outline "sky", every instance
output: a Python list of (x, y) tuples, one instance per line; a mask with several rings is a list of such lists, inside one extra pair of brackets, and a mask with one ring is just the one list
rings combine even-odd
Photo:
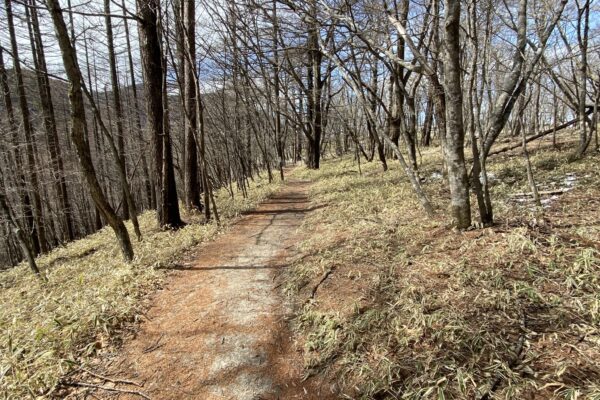
[[(74, 14), (74, 20), (79, 62), (83, 73), (87, 78), (87, 67), (85, 62), (84, 41), (87, 40), (90, 51), (90, 62), (96, 65), (98, 75), (98, 81), (94, 83), (100, 89), (109, 84), (106, 38), (104, 23), (104, 18), (100, 16), (85, 16)], [(55, 75), (64, 77), (62, 62), (51, 22), (46, 9), (40, 9), (39, 13), (42, 32), (49, 72)], [(24, 6), (13, 0), (13, 11), (19, 46), (20, 56), (26, 65), (32, 66), (32, 62), (27, 27), (25, 20)], [(124, 33), (124, 21), (120, 18), (113, 18), (112, 24), (115, 37), (115, 44), (117, 59), (117, 67), (120, 72), (119, 76), (121, 80), (127, 79), (122, 85), (128, 85), (128, 66)], [(207, 15), (208, 11), (197, 5), (197, 36), (207, 42), (218, 35), (210, 15)], [(136, 21), (128, 20), (133, 54), (133, 59), (137, 82), (141, 82), (141, 70)], [(102, 14), (104, 10), (104, 0), (72, 0), (73, 11), (97, 14)], [(595, 0), (592, 5), (592, 12), (590, 16), (591, 33), (590, 38), (593, 43), (597, 43), (597, 34), (600, 29), (600, 0)], [(10, 49), (5, 9), (3, 4), (0, 8), (0, 46)], [(122, 0), (111, 0), (111, 12), (116, 15), (122, 14)], [(135, 12), (135, 0), (124, 0), (126, 8), (131, 12)], [(572, 18), (575, 1), (570, 0), (567, 13)], [(210, 76), (210, 63), (207, 62), (202, 72), (206, 77)], [(5, 61), (9, 69), (12, 64), (11, 57), (5, 53)], [(558, 40), (549, 53), (559, 50), (560, 43)], [(566, 24), (566, 29), (573, 35), (574, 26)], [(67, 0), (60, 0), (64, 10), (67, 6)], [(68, 14), (64, 12), (65, 21), (69, 24)], [(39, 5), (43, 8), (42, 0), (37, 0)], [(203, 58), (201, 53), (198, 58)], [(223, 0), (214, 0), (218, 2)]]
[[(107, 44), (104, 18), (95, 16), (84, 16), (75, 14), (73, 17), (75, 28), (78, 59), (83, 74), (87, 77), (87, 66), (85, 62), (85, 41), (87, 40), (89, 52), (90, 63), (95, 62), (99, 79), (97, 84), (99, 88), (110, 83), (108, 75)], [(40, 26), (49, 73), (65, 78), (62, 60), (50, 17), (45, 9), (40, 9), (38, 13), (40, 20)], [(24, 6), (13, 1), (13, 9), (15, 28), (18, 39), (19, 55), (26, 66), (33, 66), (28, 32), (25, 17)], [(122, 72), (128, 71), (124, 24), (122, 18), (113, 18), (112, 22), (117, 63), (117, 67), (120, 72), (120, 79), (125, 80), (127, 75)], [(137, 23), (133, 20), (128, 20), (135, 72), (137, 81), (141, 81), (141, 76), (137, 30)], [(72, 0), (73, 10), (79, 12), (102, 14), (104, 6), (102, 0)], [(5, 9), (2, 5), (0, 9), (0, 45), (10, 50), (10, 44)], [(122, 12), (121, 1), (111, 0), (111, 13), (119, 16)], [(135, 13), (135, 3), (131, 0), (125, 0), (126, 6)], [(9, 69), (12, 64), (12, 58), (5, 52), (5, 62)], [(65, 11), (64, 17), (69, 29), (70, 25), (68, 15)], [(61, 5), (66, 9), (67, 1), (61, 0)]]

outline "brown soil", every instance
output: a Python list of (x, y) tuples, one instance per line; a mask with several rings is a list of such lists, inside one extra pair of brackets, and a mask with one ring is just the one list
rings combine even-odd
[[(311, 379), (302, 381), (303, 365), (301, 354), (294, 346), (286, 321), (289, 310), (278, 289), (278, 276), (293, 256), (294, 246), (301, 238), (297, 228), (311, 208), (307, 196), (308, 182), (291, 181), (277, 194), (241, 219), (230, 231), (209, 244), (200, 247), (189, 261), (177, 267), (166, 286), (154, 296), (146, 321), (140, 327), (136, 337), (125, 342), (117, 355), (106, 364), (106, 375), (113, 379), (134, 381), (142, 386), (103, 381), (102, 386), (141, 392), (153, 399), (226, 399), (247, 400), (270, 399), (322, 399), (335, 398), (331, 385)], [(100, 398), (140, 399), (140, 395), (87, 388), (88, 393)]]

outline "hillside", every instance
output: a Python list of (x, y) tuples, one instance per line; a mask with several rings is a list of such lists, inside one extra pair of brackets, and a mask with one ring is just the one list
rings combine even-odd
[[(539, 215), (527, 194), (529, 186), (519, 151), (495, 158), (489, 174), (495, 178), (497, 225), (463, 232), (453, 229), (443, 214), (429, 220), (421, 210), (396, 162), (384, 174), (376, 162), (359, 164), (351, 157), (327, 160), (318, 172), (297, 167), (288, 178), (311, 182), (308, 192), (309, 211), (296, 232), (304, 240), (286, 245), (295, 248), (289, 266), (277, 267), (273, 280), (287, 300), (293, 347), (303, 355), (305, 388), (331, 387), (318, 396), (335, 393), (353, 398), (548, 398), (593, 398), (600, 395), (598, 357), (600, 238), (599, 204), (600, 172), (592, 167), (600, 161), (597, 154), (575, 163), (567, 163), (568, 153), (543, 144), (531, 157), (543, 198), (543, 217)], [(10, 351), (2, 355), (3, 388), (13, 395), (64, 393), (70, 382), (90, 382), (94, 385), (113, 384), (97, 376), (131, 377), (131, 373), (111, 371), (107, 364), (152, 303), (147, 297), (166, 284), (174, 290), (172, 278), (165, 279), (165, 266), (187, 264), (185, 254), (220, 231), (215, 224), (190, 226), (173, 234), (152, 228), (152, 213), (142, 217), (147, 236), (136, 248), (137, 258), (132, 266), (111, 261), (117, 251), (106, 230), (51, 253), (39, 261), (50, 283), (46, 287), (28, 274), (24, 266), (2, 274), (2, 346)], [(438, 211), (442, 208), (446, 189), (438, 167), (439, 148), (424, 150), (420, 173)], [(218, 198), (227, 221), (275, 191), (278, 186), (259, 184), (247, 201), (231, 203), (224, 190)], [(200, 249), (200, 259), (211, 257)], [(101, 375), (87, 375), (88, 368)], [(284, 204), (296, 201), (282, 197)]]
[[(396, 164), (384, 174), (376, 163), (358, 165), (350, 158), (327, 161), (319, 171), (300, 170), (297, 176), (314, 181), (310, 194), (313, 203), (324, 206), (305, 220), (302, 229), (309, 238), (299, 246), (305, 257), (290, 268), (285, 281), (285, 292), (296, 305), (295, 332), (303, 353), (308, 376), (326, 374), (340, 386), (349, 398), (527, 399), (576, 398), (597, 399), (600, 395), (599, 337), (600, 274), (600, 158), (597, 154), (581, 162), (567, 163), (568, 152), (549, 149), (546, 144), (531, 156), (538, 184), (543, 195), (543, 219), (537, 214), (531, 198), (519, 194), (529, 192), (524, 162), (519, 152), (495, 159), (489, 173), (493, 175), (498, 224), (488, 228), (456, 232), (445, 218), (426, 219)], [(422, 175), (437, 207), (441, 210), (446, 190), (438, 166), (439, 148), (423, 151)]]
[(51, 395), (61, 387), (60, 382), (64, 376), (85, 366), (91, 360), (104, 352), (106, 347), (118, 344), (140, 320), (148, 307), (148, 296), (164, 285), (167, 274), (188, 252), (199, 244), (213, 239), (231, 226), (243, 211), (250, 209), (277, 189), (278, 185), (259, 181), (249, 192), (248, 199), (238, 195), (233, 199), (223, 190), (216, 197), (222, 213), (222, 227), (215, 222), (203, 223), (201, 215), (185, 215), (190, 224), (177, 232), (163, 231), (157, 228), (153, 211), (143, 214), (140, 219), (145, 236), (143, 241), (134, 243), (137, 256), (133, 263), (127, 264), (119, 258), (119, 250), (108, 228), (55, 250), (39, 258), (37, 263), (48, 282), (42, 282), (31, 274), (24, 264), (0, 274), (0, 393), (3, 398), (16, 399)]
[(0, 11), (0, 400), (91, 400), (600, 400), (600, 62), (600, 5), (592, 0), (531, 1), (527, 0), (262, 1), (180, 0), (111, 1), (3, 0)]

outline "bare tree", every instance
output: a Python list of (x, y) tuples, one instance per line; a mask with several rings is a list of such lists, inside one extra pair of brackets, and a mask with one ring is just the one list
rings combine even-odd
[(25, 137), (27, 166), (30, 179), (34, 221), (35, 223), (35, 234), (31, 235), (36, 237), (33, 248), (35, 253), (44, 252), (48, 251), (48, 246), (43, 218), (43, 213), (40, 186), (38, 176), (38, 167), (35, 159), (35, 155), (33, 132), (30, 116), (29, 106), (19, 58), (19, 50), (14, 26), (12, 8), (12, 0), (5, 0), (6, 15), (11, 44), (14, 70), (17, 82), (17, 91), (21, 116), (21, 123)]
[(196, 139), (198, 135), (196, 79), (197, 75), (196, 70), (196, 48), (195, 37), (196, 33), (195, 26), (196, 22), (195, 15), (195, 2), (192, 0), (182, 0), (183, 16), (183, 21), (185, 33), (183, 38), (185, 49), (187, 56), (182, 64), (184, 80), (184, 93), (186, 105), (187, 120), (185, 138), (185, 199), (186, 205), (189, 209), (202, 210), (203, 208), (200, 199), (200, 182), (198, 166), (198, 143)]
[(180, 217), (177, 192), (172, 160), (171, 140), (168, 129), (168, 121), (165, 117), (166, 92), (162, 50), (161, 48), (158, 11), (160, 7), (159, 1), (155, 0), (144, 1), (137, 0), (138, 13), (139, 17), (138, 21), (144, 78), (144, 82), (146, 102), (147, 128), (153, 141), (155, 156), (155, 173), (156, 187), (159, 192), (157, 205), (159, 209), (157, 214), (159, 227), (176, 229), (184, 225)]
[(29, 266), (33, 273), (40, 276), (40, 272), (35, 260), (35, 256), (31, 248), (30, 241), (26, 236), (22, 228), (20, 227), (8, 205), (6, 197), (3, 193), (0, 192), (0, 212), (10, 227), (18, 242), (21, 247), (22, 251), (26, 258)]
[(89, 143), (85, 137), (86, 119), (82, 86), (82, 76), (78, 66), (76, 53), (72, 42), (69, 37), (67, 29), (58, 0), (47, 0), (47, 6), (53, 21), (57, 39), (60, 47), (64, 66), (70, 83), (69, 92), (69, 97), (71, 112), (71, 136), (76, 149), (82, 171), (87, 182), (92, 197), (97, 207), (105, 219), (114, 231), (119, 242), (123, 256), (126, 261), (131, 261), (134, 255), (128, 232), (123, 222), (117, 215), (105, 197), (97, 177), (90, 153)]
[(444, 144), (445, 161), (448, 167), (448, 180), (451, 196), (452, 215), (459, 229), (465, 229), (471, 225), (471, 217), (469, 193), (469, 186), (465, 164), (464, 146), (463, 106), (460, 57), (460, 17), (461, 13), (460, 0), (445, 0), (445, 24), (444, 80), (446, 100), (446, 128)]
[[(34, 7), (25, 7), (28, 24), (30, 30), (30, 39), (36, 74), (39, 95), (43, 113), (43, 119), (51, 161), (52, 174), (57, 187), (58, 203), (63, 214), (63, 218), (62, 222), (65, 236), (64, 239), (70, 241), (75, 238), (71, 207), (66, 183), (64, 163), (57, 128), (53, 102), (43, 42), (40, 30), (38, 16), (38, 10)], [(33, 1), (29, 4), (33, 5)]]

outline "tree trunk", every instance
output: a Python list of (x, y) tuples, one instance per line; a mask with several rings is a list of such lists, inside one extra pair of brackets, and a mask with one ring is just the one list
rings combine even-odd
[[(134, 117), (136, 135), (139, 142), (142, 147), (145, 142), (141, 122), (140, 110), (135, 72), (133, 61), (131, 42), (130, 38), (128, 20), (125, 18), (123, 19), (126, 43), (129, 70), (134, 112), (133, 119)], [(156, 209), (156, 203), (155, 192), (153, 188), (148, 165), (145, 148), (142, 148), (140, 153), (144, 180), (143, 185), (147, 202), (150, 208)], [(122, 3), (123, 13), (126, 14), (126, 5), (125, 0)]]
[(75, 146), (81, 169), (87, 182), (93, 200), (105, 219), (114, 231), (119, 242), (124, 259), (128, 262), (133, 259), (133, 251), (128, 232), (123, 222), (117, 215), (105, 197), (96, 175), (90, 152), (89, 143), (85, 137), (86, 119), (82, 87), (82, 77), (77, 62), (76, 53), (72, 43), (69, 38), (67, 29), (58, 0), (47, 0), (47, 6), (53, 21), (57, 39), (60, 47), (65, 70), (69, 80), (69, 97), (71, 113), (71, 136)]
[[(478, 50), (479, 52), (476, 19), (476, 3), (469, 4), (469, 33), (472, 43), (472, 61), (470, 67), (470, 75), (468, 87), (468, 102), (467, 106), (469, 122), (469, 130), (473, 160), (472, 183), (473, 189), (476, 195), (481, 224), (486, 225), (493, 222), (492, 214), (492, 210), (488, 208), (488, 201), (486, 201), (485, 193), (483, 189), (482, 180), (482, 168), (480, 160), (480, 139), (477, 135), (476, 117), (475, 112), (479, 112), (479, 104), (476, 105), (476, 84), (478, 78), (477, 73), (479, 65)], [(478, 113), (477, 119), (480, 117)]]
[(445, 7), (446, 14), (445, 29), (444, 75), (446, 94), (446, 127), (444, 152), (448, 170), (448, 177), (451, 199), (452, 216), (458, 229), (468, 228), (471, 224), (469, 189), (468, 179), (465, 166), (464, 151), (463, 103), (462, 94), (460, 62), (460, 0), (445, 0)]
[(425, 109), (425, 115), (423, 127), (422, 138), (421, 142), (422, 146), (428, 147), (431, 145), (431, 141), (433, 122), (434, 111), (433, 108), (433, 100), (431, 95), (427, 95), (427, 101)]
[(3, 51), (0, 45), (0, 81), (4, 104), (6, 109), (8, 122), (11, 133), (12, 157), (17, 175), (17, 180), (18, 192), (23, 211), (26, 227), (30, 234), (31, 240), (31, 247), (34, 254), (39, 254), (40, 248), (37, 234), (35, 228), (35, 221), (33, 213), (33, 209), (30, 198), (28, 194), (27, 184), (22, 163), (22, 158), (20, 148), (18, 144), (18, 127), (14, 113), (9, 85), (3, 58)]
[(311, 0), (308, 31), (308, 82), (308, 115), (310, 127), (310, 136), (307, 135), (307, 145), (306, 164), (309, 169), (319, 169), (320, 165), (321, 150), (322, 120), (322, 87), (321, 72), (322, 54), (319, 49), (318, 34), (319, 36), (319, 25), (317, 19), (317, 4), (316, 0)]
[(43, 220), (43, 214), (41, 196), (41, 189), (38, 178), (37, 165), (34, 154), (33, 131), (31, 123), (28, 103), (20, 63), (17, 41), (14, 27), (12, 11), (12, 0), (5, 0), (6, 14), (7, 23), (10, 37), (13, 60), (13, 66), (17, 82), (18, 97), (22, 120), (22, 125), (25, 136), (26, 146), (26, 156), (28, 171), (30, 176), (32, 199), (33, 197), (33, 213), (35, 224), (35, 229), (37, 236), (37, 243), (39, 243), (39, 251), (44, 253), (49, 250), (46, 238), (45, 227)]
[(416, 106), (414, 96), (410, 95), (406, 96), (407, 114), (406, 128), (404, 136), (407, 143), (406, 144), (408, 149), (409, 159), (412, 164), (412, 167), (416, 170), (418, 169), (417, 158), (417, 123)]
[[(123, 121), (123, 113), (122, 106), (119, 83), (116, 66), (116, 59), (114, 45), (110, 4), (110, 0), (104, 0), (105, 24), (107, 38), (108, 58), (112, 91), (113, 106), (115, 111), (118, 156), (119, 162), (124, 170), (126, 177), (127, 173), (125, 155), (125, 151)], [(126, 220), (130, 218), (130, 203), (131, 197), (126, 194), (128, 187), (122, 187), (123, 218)], [(134, 214), (136, 210), (131, 210)]]
[(200, 199), (200, 183), (198, 164), (198, 144), (196, 139), (198, 135), (196, 87), (196, 67), (195, 63), (196, 57), (195, 30), (195, 2), (192, 0), (183, 0), (184, 27), (185, 31), (184, 38), (184, 44), (188, 57), (184, 57), (182, 65), (184, 68), (184, 76), (186, 111), (188, 113), (185, 138), (185, 202), (188, 209), (200, 211), (203, 209)]
[(530, 76), (536, 64), (542, 57), (544, 49), (553, 31), (559, 20), (568, 1), (566, 0), (561, 0), (554, 14), (553, 19), (542, 33), (540, 40), (541, 43), (535, 52), (534, 59), (530, 61), (524, 66), (525, 57), (524, 57), (527, 44), (527, 0), (520, 0), (519, 5), (519, 12), (517, 26), (517, 45), (513, 57), (513, 61), (510, 72), (506, 75), (499, 91), (499, 94), (492, 107), (486, 128), (486, 132), (482, 147), (481, 157), (483, 167), (490, 152), (492, 146), (503, 129), (512, 112), (516, 101), (525, 87), (525, 83)]
[[(65, 235), (64, 240), (71, 241), (75, 238), (72, 214), (66, 183), (64, 164), (61, 149), (57, 128), (55, 114), (47, 68), (44, 47), (40, 30), (37, 9), (26, 7), (27, 17), (30, 12), (32, 17), (28, 18), (29, 24), (32, 50), (36, 71), (40, 101), (42, 108), (44, 124), (51, 161), (52, 172), (57, 189), (59, 207), (63, 214), (62, 223), (62, 227)], [(33, 0), (29, 3), (33, 6)]]
[(283, 168), (285, 163), (285, 157), (284, 144), (281, 130), (281, 123), (280, 96), (279, 57), (278, 50), (279, 52), (278, 38), (279, 32), (277, 12), (277, 1), (273, 0), (272, 5), (273, 31), (273, 40), (274, 68), (273, 72), (274, 86), (275, 123), (275, 133), (276, 149), (278, 157), (278, 165), (280, 173), (280, 179), (284, 181), (284, 172)]
[(379, 138), (378, 134), (376, 133), (377, 127), (377, 120), (373, 118), (377, 116), (377, 104), (378, 82), (378, 71), (377, 60), (374, 56), (371, 62), (371, 80), (369, 102), (369, 106), (372, 111), (368, 114), (373, 117), (367, 118), (367, 126), (369, 134), (372, 138), (377, 149), (379, 159), (381, 163), (384, 173), (388, 168), (384, 148), (384, 143)]
[(41, 276), (37, 265), (35, 261), (35, 257), (30, 245), (30, 242), (23, 231), (18, 224), (11, 211), (7, 203), (6, 196), (2, 193), (0, 193), (0, 212), (6, 220), (17, 240), (32, 272), (38, 276)]
[(578, 9), (578, 24), (576, 28), (579, 46), (581, 50), (581, 59), (579, 65), (579, 95), (578, 104), (579, 126), (580, 135), (578, 148), (574, 156), (575, 160), (581, 158), (589, 146), (592, 135), (588, 135), (587, 128), (586, 102), (587, 96), (587, 75), (588, 64), (587, 59), (589, 28), (589, 18), (590, 0), (584, 2), (583, 9)]
[[(535, 180), (532, 165), (530, 159), (529, 154), (526, 143), (526, 138), (525, 129), (522, 128), (524, 116), (523, 118), (523, 113), (519, 113), (517, 119), (517, 123), (522, 126), (520, 130), (521, 136), (521, 140), (523, 156), (525, 161), (528, 180), (529, 186), (532, 193), (538, 216), (541, 219), (543, 216), (543, 209), (539, 194)], [(534, 134), (538, 134), (538, 129), (534, 130)], [(522, 93), (521, 96), (525, 96)]]
[(184, 225), (180, 217), (175, 184), (169, 133), (165, 125), (165, 107), (166, 102), (164, 98), (166, 90), (165, 84), (162, 53), (161, 49), (158, 25), (158, 10), (160, 6), (159, 0), (136, 0), (139, 19), (138, 21), (146, 102), (147, 128), (153, 141), (155, 156), (155, 180), (156, 188), (160, 191), (157, 197), (157, 213), (158, 223), (161, 228), (167, 228), (176, 229)]

